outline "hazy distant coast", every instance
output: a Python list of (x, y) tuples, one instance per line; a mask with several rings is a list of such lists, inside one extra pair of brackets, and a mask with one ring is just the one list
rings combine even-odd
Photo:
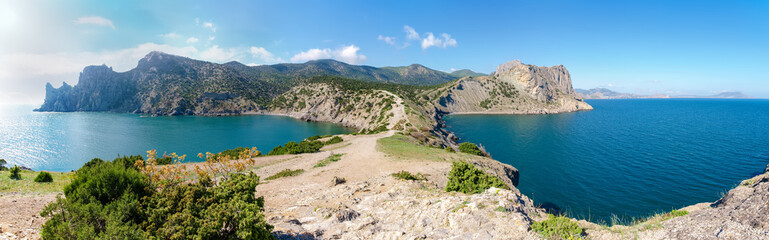
[(702, 98), (725, 99), (739, 99), (754, 98), (737, 91), (723, 92), (711, 95), (679, 95), (657, 94), (645, 95), (641, 94), (625, 93), (618, 92), (605, 88), (595, 88), (591, 89), (574, 89), (583, 99), (642, 99), (646, 98), (651, 99), (680, 98)]

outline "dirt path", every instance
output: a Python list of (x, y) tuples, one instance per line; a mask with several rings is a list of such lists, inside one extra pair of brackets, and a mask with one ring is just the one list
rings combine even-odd
[(40, 213), (47, 204), (55, 201), (57, 193), (39, 194), (30, 193), (26, 194), (16, 193), (0, 193), (0, 239), (40, 239), (40, 229), (45, 220), (44, 218), (40, 217)]
[(384, 93), (393, 97), (395, 102), (393, 109), (389, 112), (393, 113), (393, 117), (390, 118), (388, 126), (388, 129), (393, 129), (396, 125), (396, 124), (402, 120), (405, 122), (403, 123), (408, 123), (409, 121), (407, 117), (406, 116), (404, 103), (402, 99), (398, 96), (397, 95), (390, 92), (389, 91), (381, 90)]

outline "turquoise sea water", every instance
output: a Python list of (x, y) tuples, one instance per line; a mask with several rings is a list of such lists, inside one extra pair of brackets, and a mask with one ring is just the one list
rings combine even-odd
[(287, 117), (258, 115), (223, 117), (183, 116), (163, 117), (149, 117), (132, 114), (98, 113), (77, 112), (73, 113), (42, 113), (32, 112), (33, 106), (2, 106), (0, 110), (0, 159), (5, 159), (11, 164), (18, 164), (38, 170), (67, 171), (78, 169), (82, 164), (95, 157), (111, 160), (119, 155), (146, 155), (147, 150), (156, 149), (158, 154), (169, 153), (188, 154), (187, 161), (199, 161), (197, 153), (215, 152), (238, 147), (256, 147), (261, 151), (266, 153), (274, 147), (289, 141), (299, 141), (313, 135), (349, 133), (353, 130), (335, 124), (307, 122)]
[(587, 100), (596, 110), (585, 112), (545, 115), (504, 116), (500, 115), (455, 115), (446, 117), (448, 128), (459, 136), (460, 140), (480, 143), (490, 152), (493, 158), (512, 165), (520, 171), (519, 190), (539, 204), (575, 216), (610, 224), (613, 214), (623, 221), (702, 202), (712, 202), (741, 181), (762, 172), (769, 161), (769, 100), (656, 99), (643, 100)]

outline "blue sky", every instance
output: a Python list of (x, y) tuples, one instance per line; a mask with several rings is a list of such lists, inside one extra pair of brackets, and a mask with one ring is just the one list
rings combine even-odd
[(220, 63), (235, 60), (247, 64), (271, 64), (281, 62), (302, 62), (317, 58), (332, 58), (350, 63), (377, 66), (399, 66), (417, 63), (439, 70), (468, 69), (486, 73), (494, 71), (497, 65), (515, 59), (531, 64), (548, 66), (564, 64), (571, 73), (574, 86), (581, 88), (603, 87), (631, 93), (707, 94), (736, 90), (758, 97), (769, 97), (769, 1), (643, 1), (639, 2), (621, 1), (489, 1), (480, 3), (476, 1), (170, 1), (66, 1), (11, 0), (0, 3), (0, 88), (6, 93), (0, 102), (41, 102), (46, 81), (58, 86), (63, 80), (74, 85), (83, 66), (94, 64), (106, 64), (118, 71), (129, 70), (148, 51), (157, 50)]

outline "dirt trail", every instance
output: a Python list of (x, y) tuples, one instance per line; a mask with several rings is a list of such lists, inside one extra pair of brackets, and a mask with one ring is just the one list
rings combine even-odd
[(393, 129), (396, 125), (396, 124), (402, 120), (406, 123), (410, 121), (408, 119), (406, 116), (404, 103), (402, 98), (388, 91), (382, 90), (380, 90), (384, 93), (393, 97), (395, 102), (394, 106), (393, 104), (393, 109), (389, 112), (393, 113), (393, 117), (390, 118), (388, 126), (388, 129)]

